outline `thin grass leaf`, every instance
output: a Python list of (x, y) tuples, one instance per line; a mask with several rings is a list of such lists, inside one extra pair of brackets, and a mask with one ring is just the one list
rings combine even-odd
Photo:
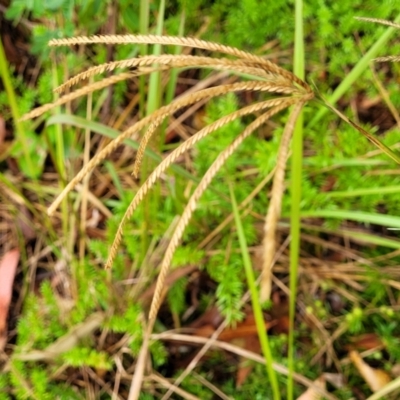
[(243, 229), (237, 204), (232, 187), (230, 184), (230, 190), (232, 206), (238, 236), (242, 255), (243, 263), (246, 275), (247, 281), (251, 296), (253, 311), (256, 323), (258, 335), (265, 360), (265, 364), (270, 383), (272, 387), (273, 397), (276, 400), (281, 399), (280, 394), (278, 381), (274, 370), (272, 366), (274, 361), (272, 354), (266, 329), (258, 292), (253, 271), (245, 236)]
[(10, 69), (2, 43), (0, 40), (0, 76), (7, 94), (7, 98), (15, 126), (15, 134), (18, 141), (21, 144), (23, 156), (26, 162), (27, 167), (24, 172), (29, 178), (38, 178), (41, 170), (34, 165), (28, 145), (29, 141), (26, 134), (26, 127), (22, 123), (20, 117), (20, 113), (16, 96), (15, 90), (14, 90), (10, 75)]
[[(290, 243), (290, 281), (289, 286), (290, 290), (289, 305), (289, 324), (288, 347), (288, 364), (289, 374), (287, 384), (287, 396), (288, 400), (292, 400), (294, 395), (294, 365), (295, 361), (294, 324), (296, 309), (297, 287), (297, 281), (300, 247), (300, 212), (302, 181), (303, 155), (303, 113), (299, 109), (299, 114), (296, 120), (293, 137), (292, 154), (290, 191), (291, 198), (290, 231), (291, 242)], [(304, 67), (304, 58), (305, 60), (304, 47), (303, 18), (303, 4), (302, 0), (295, 0), (295, 33), (294, 68), (294, 72), (300, 79), (304, 79), (305, 74)]]
[(392, 150), (378, 139), (372, 135), (359, 125), (354, 122), (348, 118), (341, 112), (335, 108), (330, 104), (326, 101), (325, 103), (326, 107), (330, 109), (335, 113), (343, 120), (353, 127), (368, 139), (372, 143), (384, 153), (393, 160), (400, 165), (400, 155), (396, 153), (396, 152)]
[(370, 223), (384, 226), (390, 228), (400, 228), (400, 217), (391, 215), (372, 213), (357, 211), (335, 210), (313, 210), (309, 211), (301, 211), (301, 217), (304, 218), (314, 217), (317, 218), (331, 218), (343, 220), (348, 220), (355, 221), (366, 224)]

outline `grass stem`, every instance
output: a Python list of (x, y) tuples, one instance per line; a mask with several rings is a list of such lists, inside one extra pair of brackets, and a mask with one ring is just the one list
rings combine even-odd
[[(291, 226), (290, 233), (291, 237), (290, 250), (290, 289), (289, 312), (288, 362), (288, 367), (289, 371), (287, 387), (287, 396), (288, 400), (293, 399), (294, 393), (294, 382), (293, 378), (294, 370), (294, 327), (295, 309), (297, 290), (297, 284), (298, 266), (300, 247), (300, 213), (301, 191), (302, 174), (303, 152), (303, 114), (300, 110), (294, 129), (292, 157), (290, 194), (291, 196)], [(296, 0), (295, 5), (295, 40), (294, 63), (294, 72), (300, 79), (304, 79), (304, 48), (303, 25), (303, 4), (302, 0)]]
[(273, 393), (273, 400), (280, 400), (280, 394), (278, 382), (276, 374), (273, 368), (273, 358), (261, 306), (259, 299), (259, 294), (256, 285), (254, 275), (243, 228), (240, 218), (239, 211), (232, 187), (230, 184), (230, 191), (233, 211), (243, 260), (248, 286), (250, 291), (254, 315), (256, 323), (259, 338), (266, 365), (267, 374), (269, 378)]

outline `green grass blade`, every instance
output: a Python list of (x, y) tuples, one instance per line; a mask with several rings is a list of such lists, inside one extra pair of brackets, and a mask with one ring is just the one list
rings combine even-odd
[(335, 113), (342, 119), (347, 123), (357, 130), (378, 148), (390, 158), (393, 159), (396, 163), (400, 164), (400, 155), (391, 149), (382, 142), (379, 139), (372, 135), (359, 125), (348, 118), (341, 112), (335, 108), (326, 101), (325, 102), (325, 106), (330, 109)]
[(375, 213), (371, 213), (358, 211), (336, 210), (313, 210), (309, 211), (305, 211), (301, 212), (301, 217), (304, 218), (314, 217), (317, 218), (329, 218), (355, 221), (366, 224), (375, 224), (384, 226), (390, 228), (400, 228), (400, 217), (396, 216)]
[(233, 211), (241, 250), (248, 286), (250, 291), (253, 309), (258, 335), (265, 360), (267, 373), (269, 378), (273, 393), (274, 400), (280, 400), (280, 394), (278, 382), (276, 374), (273, 368), (273, 358), (269, 343), (268, 335), (265, 328), (265, 324), (262, 309), (259, 300), (259, 294), (257, 289), (251, 262), (246, 241), (246, 239), (241, 221), (239, 211), (232, 187), (230, 184), (230, 191)]
[[(298, 265), (300, 249), (300, 214), (301, 192), (302, 173), (303, 157), (303, 113), (300, 112), (294, 129), (292, 155), (290, 192), (291, 198), (291, 227), (290, 232), (291, 236), (290, 251), (290, 289), (289, 312), (288, 362), (288, 367), (289, 371), (287, 387), (287, 396), (288, 400), (292, 400), (294, 395), (294, 382), (293, 378), (294, 370), (294, 323), (296, 307), (297, 285)], [(304, 47), (303, 24), (303, 4), (302, 0), (296, 0), (295, 5), (295, 31), (294, 72), (299, 78), (304, 79)]]
[(3, 82), (4, 87), (7, 94), (7, 98), (10, 106), (15, 128), (15, 136), (22, 148), (23, 156), (25, 159), (27, 169), (24, 169), (24, 174), (30, 178), (37, 178), (41, 170), (35, 167), (32, 160), (28, 145), (28, 140), (25, 131), (24, 123), (20, 121), (20, 114), (17, 101), (16, 94), (14, 90), (9, 72), (9, 68), (1, 39), (0, 41), (0, 76)]
[[(150, 0), (140, 0), (140, 8), (139, 29), (139, 33), (146, 36), (149, 32), (150, 7)], [(146, 76), (139, 76), (139, 89), (140, 97), (139, 101), (140, 107), (140, 115), (143, 116), (145, 115), (146, 83)], [(140, 55), (144, 56), (148, 54), (148, 45), (143, 43), (140, 47)]]
[[(161, 83), (161, 72), (154, 72), (150, 74), (148, 94), (148, 99), (147, 106), (146, 115), (149, 115), (160, 107), (161, 101), (162, 90)], [(165, 0), (161, 0), (159, 8), (157, 23), (156, 34), (161, 36), (163, 32), (163, 28), (165, 9)], [(155, 44), (153, 48), (153, 55), (157, 56), (161, 54), (161, 44)]]
[(385, 194), (400, 193), (400, 186), (388, 186), (384, 187), (378, 187), (370, 188), (354, 189), (346, 191), (337, 191), (327, 192), (323, 194), (326, 196), (332, 198), (343, 198), (363, 196), (370, 195)]

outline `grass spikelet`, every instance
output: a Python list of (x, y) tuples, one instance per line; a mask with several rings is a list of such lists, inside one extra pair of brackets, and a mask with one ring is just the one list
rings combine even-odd
[(121, 74), (113, 76), (106, 78), (101, 81), (90, 84), (74, 92), (68, 94), (62, 97), (56, 101), (52, 103), (46, 104), (31, 111), (23, 116), (20, 120), (23, 121), (30, 119), (35, 118), (54, 108), (72, 101), (78, 98), (89, 94), (97, 90), (103, 89), (118, 82), (132, 78), (132, 74), (128, 73), (121, 73)]
[(372, 18), (366, 17), (355, 17), (355, 19), (362, 21), (370, 22), (388, 26), (400, 29), (400, 24), (390, 21), (383, 19)]
[(100, 35), (98, 36), (84, 37), (84, 36), (66, 39), (54, 39), (49, 42), (49, 46), (67, 46), (98, 43), (109, 44), (152, 44), (175, 45), (203, 49), (226, 54), (249, 60), (257, 61), (268, 64), (271, 72), (284, 77), (298, 84), (309, 92), (313, 91), (307, 84), (292, 73), (263, 58), (241, 50), (228, 46), (223, 45), (194, 38), (167, 36), (145, 35)]
[[(95, 167), (112, 153), (123, 141), (134, 133), (139, 131), (161, 116), (166, 116), (187, 105), (192, 104), (200, 100), (201, 98), (208, 97), (214, 93), (222, 94), (227, 93), (226, 88), (219, 89), (218, 87), (192, 93), (187, 99), (185, 96), (178, 99), (169, 105), (162, 107), (150, 115), (144, 118), (125, 131), (119, 136), (111, 142), (103, 149), (82, 168), (74, 178), (70, 181), (48, 209), (48, 214), (52, 215), (56, 209), (68, 193), (92, 171)], [(279, 93), (288, 94), (295, 92), (295, 88), (282, 87), (271, 84), (258, 81), (254, 81), (231, 84), (238, 90), (247, 90), (275, 92)]]
[(293, 133), (294, 125), (304, 103), (298, 103), (294, 108), (286, 125), (282, 136), (276, 164), (276, 169), (274, 177), (269, 207), (264, 226), (263, 253), (263, 259), (262, 276), (260, 290), (260, 300), (264, 302), (270, 299), (272, 284), (272, 273), (273, 261), (275, 256), (276, 246), (276, 230), (281, 211), (282, 199), (285, 188), (284, 182), (286, 163), (288, 157), (290, 141)]
[(176, 149), (162, 161), (150, 175), (140, 188), (126, 211), (123, 218), (120, 223), (106, 263), (104, 268), (110, 268), (115, 257), (118, 248), (122, 239), (124, 225), (131, 217), (135, 210), (144, 198), (147, 193), (164, 172), (178, 157), (191, 148), (199, 141), (214, 131), (240, 117), (249, 114), (256, 112), (268, 107), (282, 107), (281, 109), (288, 107), (296, 101), (294, 98), (280, 98), (270, 100), (252, 105), (241, 109), (236, 112), (221, 118), (210, 125), (202, 129)]
[(174, 253), (179, 244), (185, 229), (197, 205), (199, 199), (209, 185), (211, 181), (224, 164), (242, 142), (270, 118), (274, 115), (287, 107), (285, 103), (271, 109), (263, 114), (251, 123), (247, 127), (217, 158), (207, 171), (189, 200), (176, 227), (161, 264), (153, 299), (150, 307), (149, 316), (149, 321), (155, 321), (159, 308), (161, 304), (162, 292), (166, 276)]
[[(233, 60), (221, 58), (217, 59), (209, 57), (203, 57), (187, 55), (164, 55), (158, 56), (151, 55), (142, 57), (115, 61), (92, 67), (85, 71), (74, 76), (54, 90), (59, 93), (76, 84), (93, 76), (107, 72), (113, 71), (117, 68), (138, 68), (135, 75), (139, 75), (148, 73), (144, 67), (160, 63), (160, 70), (193, 66), (197, 68), (206, 67), (211, 67), (217, 69), (226, 69), (238, 72), (246, 73), (263, 78), (269, 78), (277, 81), (278, 77), (274, 72), (269, 70), (267, 63), (255, 62), (251, 60)], [(285, 77), (284, 79), (289, 86), (293, 86), (293, 82)]]

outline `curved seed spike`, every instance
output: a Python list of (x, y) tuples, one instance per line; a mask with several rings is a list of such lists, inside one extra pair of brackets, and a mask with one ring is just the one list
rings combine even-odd
[(386, 61), (395, 62), (399, 62), (400, 60), (400, 56), (382, 56), (384, 57), (379, 57), (375, 59), (374, 60), (374, 61), (379, 62), (388, 62)]
[[(48, 214), (52, 215), (61, 202), (70, 191), (89, 173), (103, 160), (117, 148), (125, 139), (129, 137), (135, 132), (139, 131), (158, 118), (169, 114), (190, 103), (190, 101), (194, 103), (203, 98), (210, 96), (213, 90), (217, 92), (220, 87), (206, 89), (190, 94), (189, 96), (177, 99), (169, 105), (160, 108), (150, 115), (139, 121), (122, 133), (115, 139), (111, 142), (86, 164), (70, 182), (66, 186), (53, 202), (48, 209)], [(292, 93), (296, 89), (285, 87), (277, 87), (271, 84), (255, 81), (232, 84), (224, 86), (235, 86), (237, 90), (252, 90), (271, 91), (281, 93)], [(226, 88), (219, 94), (227, 93)], [(203, 92), (209, 90), (208, 95)]]
[[(235, 70), (244, 69), (256, 76), (267, 78), (273, 74), (276, 80), (276, 74), (268, 68), (269, 64), (265, 63), (255, 62), (251, 60), (244, 60), (214, 59), (210, 57), (203, 57), (187, 55), (162, 55), (158, 56), (151, 55), (142, 57), (120, 60), (102, 64), (91, 68), (74, 76), (54, 90), (57, 92), (61, 92), (82, 80), (85, 80), (92, 76), (103, 73), (107, 71), (112, 71), (117, 68), (123, 68), (142, 67), (157, 64), (166, 65), (159, 69), (164, 69), (188, 67), (209, 67)], [(284, 77), (284, 79), (293, 86), (293, 82)]]
[(305, 102), (299, 102), (294, 107), (287, 122), (283, 133), (276, 163), (276, 168), (273, 183), (270, 202), (264, 226), (263, 253), (263, 261), (262, 276), (260, 288), (260, 301), (264, 302), (270, 299), (272, 284), (272, 274), (273, 260), (275, 256), (276, 246), (276, 231), (278, 222), (281, 212), (282, 199), (285, 188), (284, 180), (285, 174), (286, 162), (288, 157), (290, 142), (296, 121)]
[(247, 127), (232, 143), (232, 144), (221, 153), (210, 167), (204, 176), (189, 200), (175, 230), (162, 261), (159, 274), (157, 280), (156, 286), (149, 313), (149, 325), (153, 324), (156, 319), (158, 311), (161, 305), (162, 293), (165, 281), (174, 253), (180, 242), (186, 227), (193, 213), (197, 206), (198, 201), (203, 193), (209, 185), (211, 181), (226, 161), (243, 141), (255, 130), (267, 121), (273, 115), (286, 108), (286, 104), (282, 104), (265, 113), (250, 124)]
[(362, 17), (354, 17), (355, 19), (368, 22), (376, 23), (400, 29), (400, 24), (390, 21), (383, 19), (374, 18)]
[(289, 79), (295, 82), (309, 92), (311, 92), (311, 88), (304, 82), (295, 75), (271, 62), (260, 57), (244, 51), (231, 47), (194, 38), (167, 36), (145, 35), (99, 35), (101, 36), (80, 37), (65, 39), (54, 39), (49, 42), (49, 46), (69, 46), (73, 45), (97, 43), (114, 44), (130, 44), (134, 43), (141, 44), (159, 44), (184, 46), (209, 50), (231, 55), (244, 59), (263, 62), (269, 64), (272, 71)]
[[(76, 75), (54, 89), (53, 88), (53, 92), (61, 94), (67, 89), (74, 85), (80, 81), (88, 78), (97, 74), (90, 72), (98, 67), (93, 67), (82, 73)], [(149, 74), (153, 72), (165, 70), (169, 69), (169, 67), (164, 65), (157, 67), (142, 67), (138, 68), (134, 71), (129, 72), (131, 78), (137, 76)], [(88, 73), (86, 77), (83, 74)], [(103, 66), (105, 65), (107, 64), (103, 64)]]
[(91, 93), (97, 90), (100, 90), (118, 82), (131, 78), (132, 74), (128, 73), (123, 73), (118, 75), (117, 75), (106, 78), (101, 81), (88, 85), (72, 93), (66, 95), (57, 100), (53, 103), (46, 104), (42, 106), (37, 108), (26, 114), (20, 119), (22, 121), (37, 117), (50, 110), (61, 105), (69, 102), (77, 98)]
[[(250, 114), (268, 107), (275, 107), (274, 110), (279, 108), (279, 110), (285, 108), (298, 101), (298, 99), (290, 98), (279, 98), (257, 103), (241, 109), (235, 112), (223, 117), (201, 130), (184, 142), (161, 162), (141, 186), (128, 207), (120, 223), (108, 256), (105, 266), (106, 269), (110, 268), (116, 255), (117, 251), (122, 239), (124, 226), (131, 217), (134, 211), (141, 202), (147, 193), (164, 172), (178, 157), (191, 148), (199, 141), (209, 134), (239, 117)], [(272, 110), (264, 114), (268, 115)]]
[[(296, 91), (293, 87), (279, 86), (265, 82), (253, 81), (249, 81), (247, 82), (242, 82), (226, 85), (222, 85), (215, 87), (202, 90), (189, 95), (186, 104), (181, 106), (182, 107), (195, 103), (206, 97), (215, 97), (229, 92), (245, 90), (264, 91), (288, 94), (292, 93)], [(133, 168), (133, 175), (138, 178), (141, 163), (144, 155), (145, 149), (153, 134), (157, 128), (168, 114), (165, 114), (158, 119), (154, 120), (141, 140)]]

